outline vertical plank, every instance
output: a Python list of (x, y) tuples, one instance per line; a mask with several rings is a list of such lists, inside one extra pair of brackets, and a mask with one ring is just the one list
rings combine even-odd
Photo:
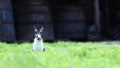
[[(0, 41), (9, 42), (14, 42), (15, 40), (15, 31), (14, 26), (13, 16), (12, 12), (13, 14), (12, 9), (11, 0), (0, 0)], [(12, 28), (9, 28), (10, 27)], [(10, 31), (11, 31), (11, 32), (10, 33)]]
[(98, 35), (100, 39), (100, 30), (101, 32), (100, 28), (101, 30), (100, 25), (101, 27), (100, 22), (100, 11), (99, 0), (95, 0), (94, 4), (95, 8), (95, 24), (96, 24), (98, 31)]

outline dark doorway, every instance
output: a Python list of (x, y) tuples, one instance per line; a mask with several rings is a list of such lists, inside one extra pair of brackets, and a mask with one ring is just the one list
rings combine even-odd
[(56, 0), (58, 1), (54, 0), (50, 0), (49, 3), (50, 3), (50, 7), (53, 21), (54, 23), (54, 27), (55, 35), (56, 39), (62, 39), (77, 40), (81, 40), (81, 41), (86, 39), (86, 33), (87, 35), (86, 31), (87, 25), (87, 20), (86, 22), (87, 18), (85, 10), (86, 12), (86, 6), (88, 5), (87, 2), (88, 4), (87, 0)]
[(115, 40), (119, 40), (120, 38), (120, 6), (119, 8), (120, 4), (119, 5), (120, 1), (118, 0), (101, 0), (100, 4), (101, 10), (101, 18), (102, 22), (101, 20), (102, 26), (102, 36), (104, 39)]

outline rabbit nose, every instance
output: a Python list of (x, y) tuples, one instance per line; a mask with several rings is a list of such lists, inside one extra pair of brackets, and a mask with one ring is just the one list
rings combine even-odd
[(37, 39), (40, 40), (40, 38)]

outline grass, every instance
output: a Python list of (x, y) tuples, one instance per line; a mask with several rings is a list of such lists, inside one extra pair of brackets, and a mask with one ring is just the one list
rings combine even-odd
[(78, 42), (77, 43), (73, 42), (57, 42), (53, 43), (45, 43), (46, 52), (33, 52), (31, 51), (32, 47), (32, 43), (23, 43), (18, 45), (17, 43), (11, 44), (4, 43), (0, 43), (0, 68), (119, 68), (120, 66), (120, 48), (119, 44), (115, 45), (116, 44), (111, 44), (95, 43), (88, 42), (84, 43)]

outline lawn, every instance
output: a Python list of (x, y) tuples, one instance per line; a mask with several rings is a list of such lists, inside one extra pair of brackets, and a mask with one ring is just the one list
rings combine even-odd
[(46, 41), (45, 45), (46, 51), (44, 52), (33, 52), (31, 51), (32, 47), (32, 43), (24, 43), (20, 44), (14, 43), (15, 44), (0, 43), (0, 68), (120, 68), (120, 44), (113, 44), (97, 43), (85, 42), (87, 43), (77, 42), (61, 42), (47, 43)]

